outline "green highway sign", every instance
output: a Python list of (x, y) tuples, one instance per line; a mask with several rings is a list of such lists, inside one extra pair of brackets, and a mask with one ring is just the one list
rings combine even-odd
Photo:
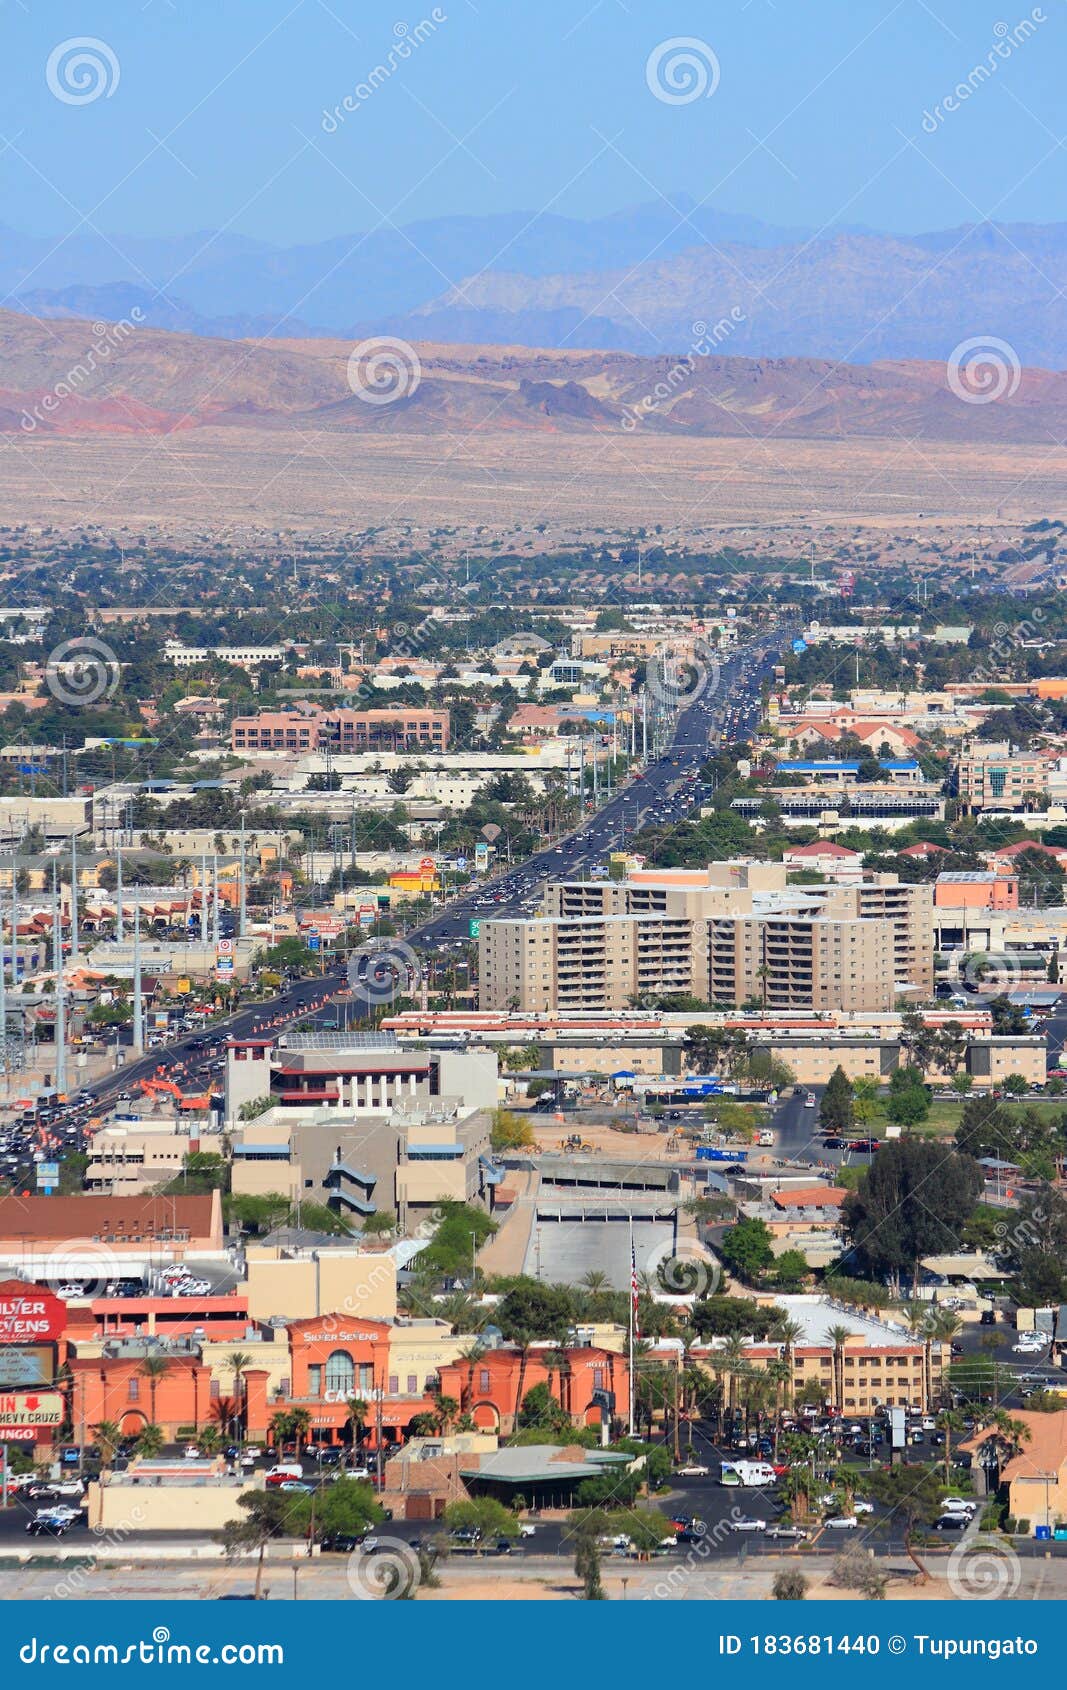
[(478, 938), (480, 934), (481, 922), (480, 918), (470, 918), (468, 926), (469, 936), (472, 939)]

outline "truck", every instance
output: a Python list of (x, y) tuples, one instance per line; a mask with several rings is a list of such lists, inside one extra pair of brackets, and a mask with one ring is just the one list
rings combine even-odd
[(720, 1484), (729, 1487), (744, 1486), (749, 1488), (774, 1484), (776, 1477), (774, 1469), (770, 1463), (763, 1461), (738, 1460), (734, 1462), (721, 1462)]
[(748, 1149), (723, 1149), (718, 1147), (704, 1146), (698, 1146), (695, 1153), (696, 1160), (741, 1164), (745, 1162), (748, 1156)]

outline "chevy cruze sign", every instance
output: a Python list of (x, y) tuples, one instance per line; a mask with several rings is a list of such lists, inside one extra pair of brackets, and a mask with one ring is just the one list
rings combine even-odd
[(39, 1430), (58, 1427), (63, 1417), (63, 1400), (59, 1392), (27, 1393), (0, 1393), (0, 1440), (34, 1437)]

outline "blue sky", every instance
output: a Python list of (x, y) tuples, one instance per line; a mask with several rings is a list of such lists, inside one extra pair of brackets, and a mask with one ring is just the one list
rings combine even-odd
[[(728, 0), (714, 6), (671, 0), (442, 0), (436, 15), (427, 0), (217, 0), (0, 1), (4, 44), (0, 219), (20, 230), (54, 235), (85, 216), (99, 229), (147, 236), (221, 227), (287, 245), (372, 226), (384, 211), (397, 223), (446, 214), (543, 209), (589, 218), (682, 190), (716, 207), (790, 225), (858, 224), (904, 232), (957, 225), (989, 215), (1013, 221), (1067, 221), (1062, 90), (1067, 63), (1067, 21), (1061, 0), (1046, 0), (1036, 28), (960, 106), (924, 133), (923, 120), (971, 70), (1031, 9), (1020, 0)], [(676, 105), (657, 99), (646, 84), (646, 61), (659, 44), (682, 36), (706, 44), (719, 68), (715, 95)], [(105, 43), (114, 92), (81, 105), (56, 98), (45, 77), (49, 55), (65, 40), (86, 36)], [(390, 72), (332, 131), (322, 117), (358, 89), (377, 64)], [(408, 41), (423, 19), (422, 38), (403, 61), (394, 52), (406, 24)]]

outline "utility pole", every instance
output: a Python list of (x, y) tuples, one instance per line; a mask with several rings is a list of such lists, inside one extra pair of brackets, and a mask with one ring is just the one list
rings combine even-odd
[(72, 964), (77, 965), (79, 946), (78, 921), (78, 880), (76, 842), (77, 833), (72, 833), (71, 840), (71, 956)]
[(201, 860), (201, 870), (200, 891), (201, 895), (200, 912), (200, 929), (201, 945), (206, 947), (208, 934), (207, 929), (208, 916), (207, 899), (207, 877), (206, 853), (202, 853)]
[(216, 851), (213, 855), (212, 897), (212, 935), (213, 943), (217, 951), (220, 936), (219, 925), (219, 889), (218, 856)]
[(66, 1092), (66, 1049), (65, 992), (61, 910), (56, 867), (53, 862), (53, 935), (56, 964), (55, 987), (55, 1039), (56, 1061), (55, 1083), (57, 1092), (62, 1093)]
[(116, 893), (117, 897), (116, 920), (116, 943), (122, 943), (124, 935), (123, 910), (122, 846), (120, 842), (117, 847), (117, 884)]
[(140, 941), (140, 907), (137, 899), (134, 910), (134, 996), (132, 1036), (133, 1054), (138, 1055), (143, 1054), (144, 1045), (143, 1034), (143, 1006)]
[(241, 812), (240, 851), (240, 890), (239, 913), (239, 938), (244, 939), (246, 935), (247, 915), (246, 886), (246, 852), (245, 811)]
[[(6, 1095), (8, 1075), (7, 1044), (6, 951), (3, 945), (3, 923), (0, 915), (0, 1050)], [(12, 950), (13, 984), (15, 984), (14, 963), (15, 929), (13, 921), (12, 926)], [(16, 875), (14, 851), (12, 857), (12, 879), (14, 885)], [(6, 1486), (6, 1465), (5, 1466), (5, 1488)], [(4, 1450), (6, 1463), (6, 1444)]]

